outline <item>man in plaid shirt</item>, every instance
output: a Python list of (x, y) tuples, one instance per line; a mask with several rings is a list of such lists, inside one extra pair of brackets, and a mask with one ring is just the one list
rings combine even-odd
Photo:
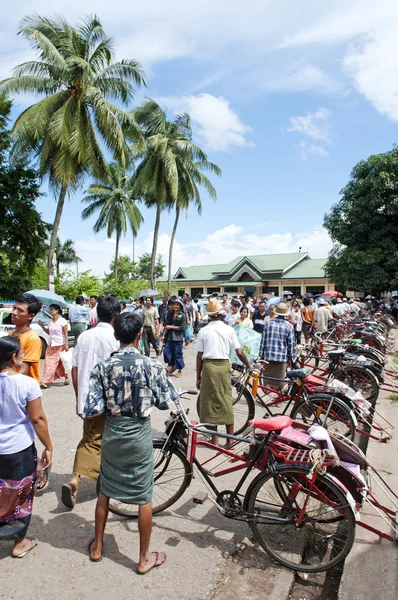
[(262, 375), (271, 377), (263, 382), (274, 389), (281, 389), (286, 372), (288, 362), (294, 358), (295, 344), (294, 327), (284, 318), (290, 314), (289, 306), (285, 303), (280, 303), (275, 310), (275, 318), (270, 320), (265, 324), (260, 346), (260, 357), (269, 363), (264, 366)]

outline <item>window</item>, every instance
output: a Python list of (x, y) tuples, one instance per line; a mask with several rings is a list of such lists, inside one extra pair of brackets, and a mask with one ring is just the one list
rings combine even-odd
[(306, 292), (314, 294), (322, 294), (325, 290), (325, 286), (306, 286)]
[(178, 289), (178, 297), (182, 297), (185, 293), (185, 288), (183, 289)]
[(204, 287), (192, 287), (191, 290), (191, 297), (193, 298), (202, 294), (203, 294)]
[(219, 293), (220, 291), (220, 287), (207, 287), (207, 294)]
[(224, 287), (224, 293), (238, 293), (239, 288), (236, 286), (237, 287), (231, 286), (233, 287)]
[(279, 287), (275, 287), (263, 286), (262, 289), (262, 293), (266, 293), (273, 294), (276, 296), (278, 296), (279, 292)]

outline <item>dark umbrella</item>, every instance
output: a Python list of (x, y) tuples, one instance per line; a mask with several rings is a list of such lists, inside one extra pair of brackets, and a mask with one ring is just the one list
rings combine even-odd
[(312, 297), (313, 299), (314, 295), (311, 293), (305, 293), (304, 296), (307, 297), (311, 298)]

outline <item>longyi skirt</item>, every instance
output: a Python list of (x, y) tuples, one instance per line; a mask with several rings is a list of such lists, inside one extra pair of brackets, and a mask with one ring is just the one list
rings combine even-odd
[(234, 418), (232, 400), (232, 391), (230, 361), (228, 359), (224, 360), (219, 360), (205, 359), (203, 363), (201, 377), (199, 408), (201, 422), (219, 425), (232, 425), (234, 422)]
[(100, 490), (106, 496), (127, 504), (144, 505), (151, 501), (152, 495), (154, 470), (152, 436), (150, 418), (111, 417), (107, 416), (102, 440), (100, 478)]
[(34, 485), (36, 477), (37, 467), (37, 456), (34, 444), (17, 453), (0, 455), (0, 539), (14, 539), (26, 537), (31, 518), (34, 492)]

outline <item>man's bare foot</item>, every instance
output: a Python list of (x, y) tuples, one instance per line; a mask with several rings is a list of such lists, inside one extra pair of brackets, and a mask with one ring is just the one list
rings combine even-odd
[(137, 574), (144, 575), (154, 568), (161, 566), (165, 562), (166, 558), (166, 554), (164, 552), (160, 552), (154, 551), (156, 552), (150, 552), (145, 560), (140, 562), (137, 569)]
[(90, 556), (90, 560), (93, 562), (98, 562), (102, 560), (102, 557), (103, 543), (96, 544), (95, 538), (91, 540), (90, 540), (88, 544), (88, 549)]
[(12, 551), (11, 556), (15, 558), (22, 558), (38, 545), (38, 542), (36, 538), (24, 537), (26, 538), (18, 539), (16, 540)]

